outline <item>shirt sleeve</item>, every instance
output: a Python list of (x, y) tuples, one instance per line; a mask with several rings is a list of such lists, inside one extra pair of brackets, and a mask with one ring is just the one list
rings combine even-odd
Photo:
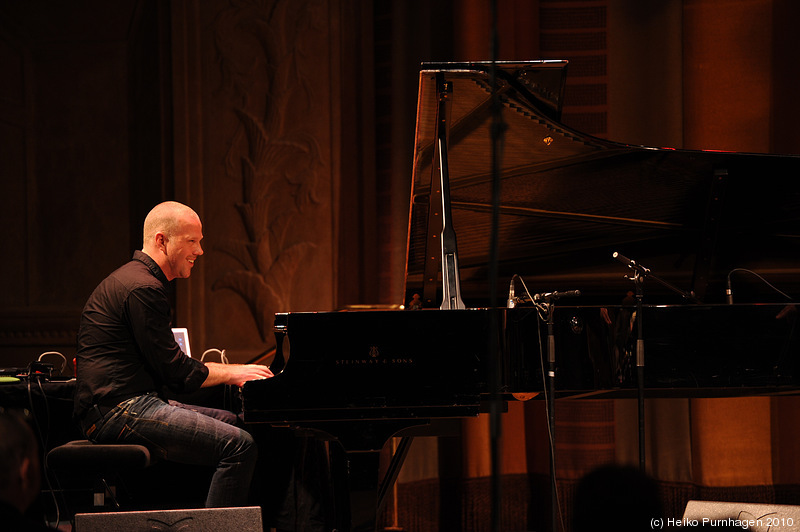
[(166, 294), (161, 290), (151, 287), (141, 287), (132, 291), (127, 300), (128, 314), (134, 339), (138, 346), (146, 369), (157, 380), (176, 393), (190, 393), (199, 389), (208, 376), (208, 368), (201, 362), (186, 356), (175, 341), (171, 328), (171, 313)]

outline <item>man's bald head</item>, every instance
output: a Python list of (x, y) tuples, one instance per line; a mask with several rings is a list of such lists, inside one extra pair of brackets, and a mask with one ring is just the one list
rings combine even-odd
[(170, 281), (177, 277), (184, 278), (189, 277), (195, 261), (203, 253), (200, 243), (203, 237), (201, 221), (196, 212), (186, 205), (173, 201), (167, 201), (155, 206), (146, 217), (143, 229), (143, 246), (142, 251), (155, 260)]
[(143, 230), (143, 247), (146, 247), (153, 239), (158, 232), (162, 232), (166, 237), (173, 237), (180, 229), (180, 224), (187, 220), (195, 220), (199, 221), (199, 217), (195, 211), (189, 207), (181, 203), (173, 201), (166, 201), (155, 206), (148, 214), (145, 219)]

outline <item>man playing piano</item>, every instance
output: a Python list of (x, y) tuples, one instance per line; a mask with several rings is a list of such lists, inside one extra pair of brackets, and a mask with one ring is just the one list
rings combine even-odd
[(202, 225), (198, 216), (191, 208), (176, 202), (166, 202), (155, 206), (145, 218), (142, 250), (134, 253), (132, 260), (115, 271), (99, 284), (84, 307), (79, 328), (76, 363), (77, 377), (74, 412), (87, 438), (96, 443), (132, 443), (144, 445), (160, 459), (188, 464), (207, 465), (216, 467), (205, 503), (207, 507), (225, 507), (246, 505), (257, 456), (257, 448), (251, 435), (242, 429), (200, 412), (169, 404), (161, 394), (165, 387), (176, 393), (190, 393), (200, 388), (222, 384), (242, 385), (245, 381), (270, 378), (272, 374), (267, 366), (206, 363), (187, 357), (176, 343), (171, 330), (171, 310), (168, 296), (170, 280), (190, 277), (196, 260), (201, 254)]

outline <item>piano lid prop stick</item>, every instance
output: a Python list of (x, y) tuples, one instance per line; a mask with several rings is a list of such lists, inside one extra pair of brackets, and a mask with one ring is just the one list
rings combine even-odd
[(446, 103), (452, 90), (451, 84), (445, 80), (440, 72), (437, 76), (437, 89), (439, 96), (437, 124), (437, 145), (439, 156), (440, 185), (442, 206), (442, 230), (440, 239), (442, 258), (443, 297), (441, 305), (441, 310), (464, 309), (465, 306), (461, 298), (456, 235), (452, 226), (452, 222), (446, 135)]

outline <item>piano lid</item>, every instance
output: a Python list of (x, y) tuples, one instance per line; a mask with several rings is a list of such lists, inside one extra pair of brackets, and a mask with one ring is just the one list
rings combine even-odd
[[(727, 275), (736, 267), (756, 271), (785, 291), (797, 288), (800, 235), (800, 157), (648, 148), (615, 143), (578, 132), (560, 123), (567, 61), (497, 63), (496, 84), (505, 130), (501, 151), (499, 237), (499, 301), (504, 301), (509, 279), (518, 273), (533, 293), (580, 289), (585, 302), (616, 304), (634, 284), (624, 277), (630, 271), (611, 257), (615, 250), (649, 268), (653, 274), (682, 290), (695, 292), (704, 302), (723, 302)], [(430, 281), (441, 287), (439, 262), (440, 202), (435, 152), (438, 73), (450, 85), (446, 118), (452, 222), (457, 236), (462, 296), (468, 307), (488, 303), (488, 262), (491, 245), (492, 152), (491, 75), (489, 63), (423, 64), (420, 74), (406, 276), (406, 303)], [(748, 301), (786, 301), (755, 278), (737, 274), (734, 281)], [(680, 297), (658, 284), (646, 281), (645, 296), (649, 303), (680, 302)], [(423, 304), (427, 307), (438, 307), (440, 296)], [(437, 279), (425, 275), (426, 263), (429, 271), (439, 271)]]

